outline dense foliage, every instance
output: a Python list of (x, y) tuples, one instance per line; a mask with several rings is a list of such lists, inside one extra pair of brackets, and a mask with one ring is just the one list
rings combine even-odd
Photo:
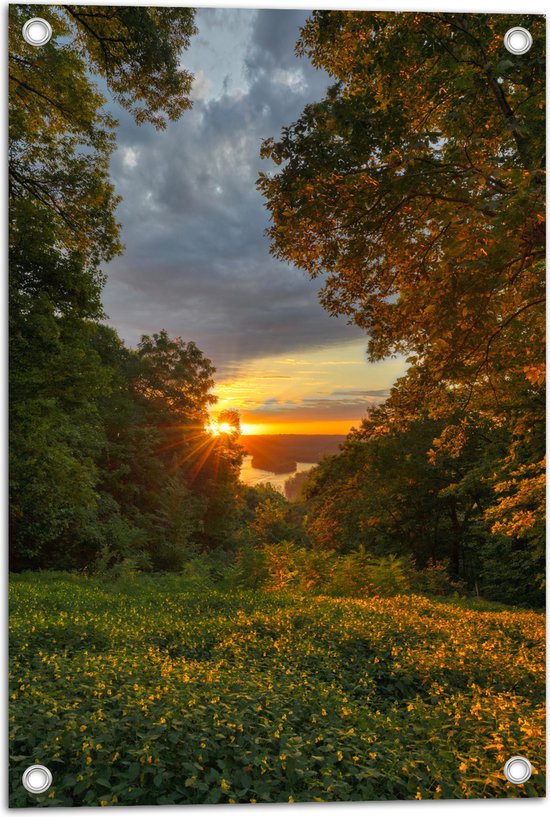
[(415, 419), (405, 426), (391, 424), (390, 405), (386, 404), (350, 435), (339, 456), (327, 458), (309, 474), (301, 493), (305, 494), (306, 530), (312, 545), (318, 549), (345, 553), (364, 547), (373, 555), (391, 554), (413, 558), (419, 568), (434, 562), (446, 562), (450, 578), (460, 580), (486, 598), (537, 606), (544, 606), (545, 532), (541, 521), (531, 529), (530, 536), (506, 536), (488, 517), (486, 508), (492, 508), (495, 461), (506, 454), (509, 437), (505, 429), (496, 428), (486, 419), (462, 427), (462, 436), (453, 450), (448, 446), (437, 451), (434, 446), (446, 429), (443, 420)]
[[(10, 5), (10, 515), (12, 567), (80, 567), (91, 564), (100, 554), (104, 565), (131, 557), (154, 568), (178, 569), (194, 547), (221, 544), (220, 517), (230, 535), (240, 454), (234, 435), (215, 441), (205, 431), (211, 397), (213, 367), (192, 342), (169, 338), (165, 332), (142, 338), (136, 350), (126, 349), (114, 331), (101, 324), (101, 264), (122, 250), (114, 211), (118, 202), (109, 177), (109, 158), (115, 143), (116, 122), (106, 110), (96, 82), (99, 78), (119, 104), (128, 109), (137, 121), (161, 128), (190, 106), (191, 75), (180, 66), (181, 52), (195, 31), (192, 9), (58, 6)], [(51, 22), (54, 36), (46, 46), (36, 49), (21, 38), (21, 26), (27, 18), (42, 14)]]
[[(363, 600), (317, 598), (314, 604), (292, 595), (192, 589), (180, 579), (138, 580), (113, 586), (100, 581), (37, 574), (13, 578), (11, 586), (11, 806), (42, 806), (279, 802), (544, 796), (544, 624), (540, 614), (437, 603), (419, 596)], [(35, 799), (19, 785), (22, 772), (32, 762), (47, 763), (55, 778), (49, 792)], [(507, 783), (501, 770), (506, 758), (517, 753), (531, 758), (534, 777), (522, 787)]]
[[(542, 599), (544, 563), (544, 354), (545, 218), (544, 209), (545, 83), (544, 18), (530, 15), (345, 12), (318, 11), (308, 18), (297, 49), (335, 79), (324, 100), (307, 106), (298, 120), (263, 145), (263, 154), (280, 166), (276, 174), (261, 174), (259, 181), (273, 219), (269, 233), (273, 254), (324, 280), (320, 301), (333, 315), (343, 315), (368, 332), (368, 352), (372, 362), (393, 354), (406, 354), (409, 367), (382, 408), (352, 435), (342, 458), (329, 462), (315, 475), (310, 494), (321, 514), (311, 522), (317, 539), (327, 546), (407, 549), (421, 559), (449, 557), (452, 574), (484, 585), (499, 597), (511, 597), (519, 584), (525, 600)], [(521, 23), (534, 35), (531, 51), (513, 58), (502, 45), (505, 30)]]

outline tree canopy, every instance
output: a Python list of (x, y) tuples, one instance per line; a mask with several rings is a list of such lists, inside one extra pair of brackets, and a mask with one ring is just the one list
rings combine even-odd
[[(393, 388), (383, 424), (393, 433), (427, 417), (443, 423), (424, 453), (433, 460), (457, 455), (475, 425), (506, 429), (508, 444), (491, 463), (484, 478), (492, 482), (494, 510), (488, 511), (496, 532), (514, 537), (537, 535), (544, 511), (541, 488), (544, 465), (544, 399), (545, 173), (545, 19), (531, 15), (347, 12), (314, 12), (304, 27), (296, 50), (335, 79), (322, 101), (308, 105), (295, 123), (284, 128), (279, 139), (266, 139), (261, 152), (280, 168), (274, 173), (261, 173), (258, 183), (273, 218), (269, 232), (272, 254), (324, 280), (319, 300), (332, 315), (343, 315), (367, 332), (369, 357), (373, 362), (398, 353), (407, 357), (408, 372)], [(513, 56), (504, 49), (503, 34), (518, 23), (530, 29), (534, 47), (525, 55)]]
[[(105, 107), (106, 99), (99, 89), (97, 81), (102, 81), (114, 99), (131, 113), (138, 123), (149, 122), (162, 129), (168, 119), (177, 119), (190, 105), (191, 74), (180, 65), (180, 54), (195, 33), (193, 9), (108, 6), (94, 7), (17, 4), (9, 8), (9, 68), (10, 162), (9, 166), (12, 230), (17, 231), (20, 218), (29, 229), (29, 202), (38, 218), (44, 210), (54, 226), (58, 245), (82, 252), (87, 263), (96, 265), (120, 251), (119, 229), (114, 212), (118, 201), (108, 174), (109, 157), (114, 146), (116, 121)], [(37, 15), (45, 17), (52, 25), (53, 38), (40, 49), (27, 44), (20, 34), (25, 20)]]
[(284, 167), (274, 176), (262, 175), (259, 182), (274, 220), (269, 232), (273, 253), (306, 269), (313, 276), (326, 275), (320, 299), (329, 312), (346, 315), (369, 332), (369, 355), (375, 360), (396, 352), (406, 353), (436, 381), (482, 387), (499, 373), (511, 345), (519, 345), (517, 366), (541, 364), (534, 340), (539, 330), (543, 299), (544, 219), (544, 21), (536, 16), (524, 19), (536, 41), (530, 53), (514, 59), (503, 47), (503, 34), (518, 16), (316, 12), (304, 27), (298, 49), (337, 80), (322, 102), (307, 106), (299, 120), (284, 130), (279, 141), (266, 140), (262, 152)]

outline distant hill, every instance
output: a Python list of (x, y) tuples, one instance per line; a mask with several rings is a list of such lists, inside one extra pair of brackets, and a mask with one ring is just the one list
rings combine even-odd
[(346, 435), (258, 435), (241, 437), (241, 443), (247, 452), (252, 458), (252, 467), (260, 469), (280, 473), (294, 471), (298, 462), (318, 463), (327, 455), (338, 454), (339, 446), (346, 440)]

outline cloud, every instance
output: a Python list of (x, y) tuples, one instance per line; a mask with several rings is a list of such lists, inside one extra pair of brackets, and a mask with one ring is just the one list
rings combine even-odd
[(265, 230), (269, 223), (264, 201), (254, 186), (260, 170), (267, 170), (259, 155), (261, 142), (297, 118), (306, 103), (322, 96), (328, 77), (294, 55), (294, 48), (306, 11), (207, 9), (197, 11), (199, 34), (188, 56), (197, 78), (193, 109), (161, 133), (148, 125), (137, 127), (124, 111), (115, 111), (120, 121), (119, 146), (112, 159), (112, 174), (123, 201), (118, 211), (126, 252), (107, 266), (108, 281), (104, 293), (104, 305), (110, 321), (131, 345), (143, 334), (166, 328), (171, 334), (194, 340), (213, 361), (222, 377), (235, 369), (237, 362), (277, 354), (299, 355), (303, 351), (361, 338), (360, 331), (328, 315), (317, 302), (318, 283), (270, 256)]
[(211, 80), (206, 77), (204, 70), (200, 69), (195, 72), (192, 87), (192, 95), (195, 100), (200, 99), (204, 99), (208, 97), (212, 90), (213, 84)]
[(352, 396), (357, 397), (364, 397), (384, 399), (389, 396), (390, 390), (388, 389), (378, 389), (364, 390), (351, 389), (344, 391), (335, 391), (331, 393), (335, 397), (348, 397)]
[(345, 421), (354, 422), (366, 416), (377, 405), (374, 401), (354, 399), (308, 398), (297, 404), (291, 402), (279, 404), (270, 401), (266, 401), (260, 405), (245, 408), (243, 412), (243, 420), (251, 422), (274, 423), (282, 423), (290, 421), (302, 422), (329, 421)]
[(133, 168), (137, 165), (140, 152), (131, 147), (127, 147), (122, 150), (122, 163), (125, 168)]

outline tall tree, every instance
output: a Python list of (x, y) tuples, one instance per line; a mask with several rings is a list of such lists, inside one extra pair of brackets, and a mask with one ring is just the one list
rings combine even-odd
[[(10, 356), (10, 489), (13, 567), (83, 563), (100, 539), (104, 517), (98, 485), (101, 456), (108, 443), (100, 405), (114, 386), (116, 368), (103, 366), (97, 340), (102, 313), (100, 296), (103, 279), (100, 265), (122, 250), (115, 210), (118, 201), (108, 174), (109, 158), (115, 143), (116, 120), (104, 109), (105, 99), (97, 85), (98, 78), (139, 123), (148, 122), (160, 129), (190, 106), (191, 75), (180, 66), (180, 57), (194, 30), (192, 9), (58, 6), (17, 3), (9, 8)], [(25, 20), (38, 15), (50, 20), (54, 38), (39, 49), (25, 43), (20, 33)]]
[[(314, 12), (304, 27), (297, 50), (336, 79), (323, 101), (307, 106), (298, 121), (283, 130), (280, 140), (266, 140), (262, 153), (281, 167), (275, 175), (262, 174), (258, 182), (274, 220), (269, 232), (273, 254), (303, 268), (313, 277), (325, 276), (320, 300), (330, 313), (344, 316), (366, 330), (371, 361), (397, 353), (408, 355), (409, 370), (393, 399), (405, 422), (428, 412), (449, 422), (448, 432), (440, 438), (440, 448), (459, 437), (460, 421), (471, 411), (484, 413), (510, 429), (511, 448), (495, 469), (498, 485), (505, 485), (509, 516), (519, 513), (527, 527), (542, 518), (539, 484), (543, 466), (544, 360), (544, 120), (545, 56), (544, 18), (531, 15), (343, 12)], [(505, 30), (521, 23), (534, 37), (529, 53), (514, 58), (503, 48)]]
[(309, 105), (295, 124), (283, 130), (281, 141), (266, 140), (262, 152), (284, 167), (274, 176), (261, 175), (260, 183), (273, 217), (272, 252), (306, 269), (313, 276), (327, 274), (321, 302), (333, 313), (347, 315), (369, 332), (369, 353), (374, 360), (396, 352), (414, 353), (415, 360), (428, 363), (431, 374), (473, 383), (498, 366), (499, 353), (521, 322), (527, 336), (514, 339), (530, 350), (520, 363), (528, 362), (535, 352), (531, 342), (542, 300), (542, 261), (544, 254), (544, 20), (533, 16), (521, 20), (533, 33), (534, 45), (529, 53), (513, 59), (503, 48), (503, 32), (518, 21), (517, 16), (316, 12), (304, 28), (298, 50), (338, 79), (321, 103)]

